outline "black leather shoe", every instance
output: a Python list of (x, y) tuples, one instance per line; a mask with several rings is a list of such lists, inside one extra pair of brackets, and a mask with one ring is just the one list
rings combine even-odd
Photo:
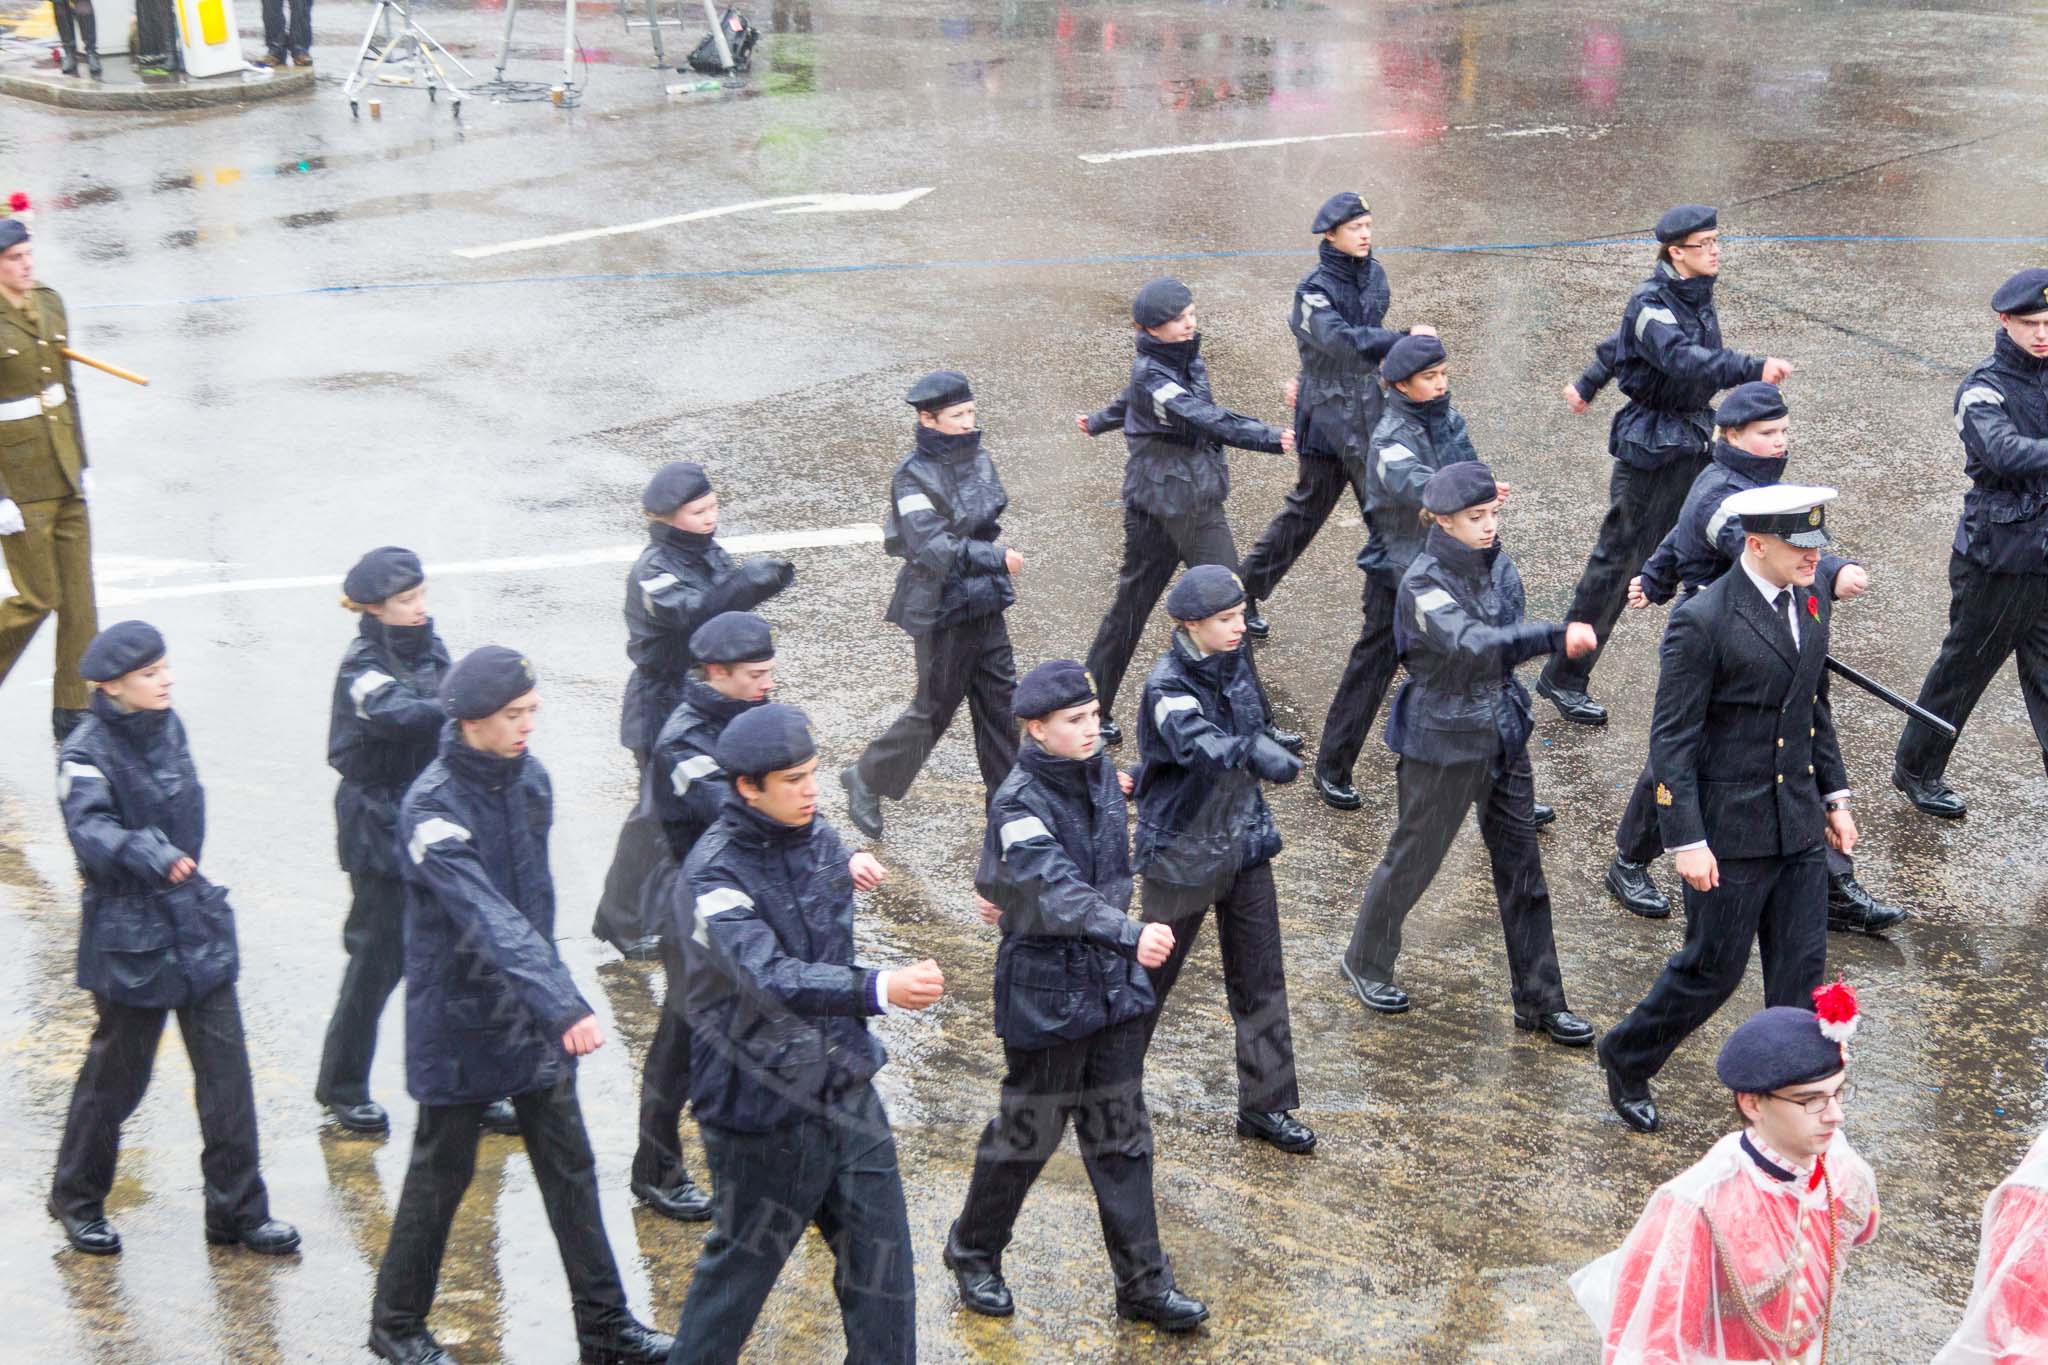
[(1107, 747), (1119, 745), (1124, 737), (1122, 730), (1112, 719), (1105, 716), (1101, 719), (1099, 734), (1101, 746)]
[(327, 1105), (330, 1116), (339, 1127), (351, 1133), (382, 1135), (389, 1132), (390, 1123), (387, 1111), (373, 1100), (356, 1104), (331, 1104)]
[(1532, 1016), (1517, 1011), (1513, 1017), (1516, 1029), (1543, 1032), (1554, 1042), (1569, 1047), (1582, 1047), (1592, 1044), (1596, 1032), (1586, 1020), (1567, 1010), (1560, 1010)]
[(1551, 806), (1541, 803), (1532, 803), (1532, 824), (1539, 828), (1553, 823), (1557, 817), (1556, 810)]
[(423, 1328), (416, 1332), (400, 1334), (373, 1327), (367, 1342), (368, 1348), (381, 1359), (403, 1365), (457, 1365), (456, 1359), (450, 1354)]
[(966, 1263), (956, 1257), (949, 1237), (942, 1254), (943, 1263), (954, 1273), (962, 1306), (977, 1314), (993, 1317), (1008, 1317), (1014, 1313), (1014, 1299), (1000, 1272)]
[(1830, 876), (1828, 911), (1829, 930), (1878, 934), (1894, 926), (1907, 917), (1907, 910), (1903, 907), (1879, 902), (1859, 884), (1850, 872)]
[(1261, 640), (1267, 639), (1270, 634), (1270, 623), (1262, 614), (1257, 600), (1247, 599), (1244, 622), (1246, 633), (1254, 639)]
[(657, 933), (629, 939), (618, 945), (623, 958), (629, 961), (657, 961), (661, 959), (661, 937)]
[(599, 1315), (578, 1311), (576, 1317), (581, 1365), (652, 1365), (667, 1361), (674, 1347), (674, 1337), (641, 1324), (622, 1308)]
[(1304, 740), (1301, 734), (1283, 729), (1269, 723), (1265, 730), (1266, 736), (1293, 754), (1298, 755), (1302, 752)]
[(122, 1248), (121, 1240), (109, 1222), (102, 1216), (83, 1218), (69, 1217), (61, 1213), (53, 1200), (47, 1204), (49, 1212), (62, 1225), (70, 1245), (83, 1254), (102, 1256), (119, 1254)]
[(1364, 1005), (1369, 1009), (1383, 1014), (1395, 1014), (1407, 1011), (1410, 1007), (1410, 999), (1404, 991), (1388, 982), (1375, 981), (1355, 973), (1340, 956), (1340, 971)]
[(1647, 1133), (1657, 1131), (1659, 1120), (1656, 1105), (1647, 1083), (1641, 1082), (1629, 1083), (1623, 1081), (1612, 1069), (1607, 1068), (1603, 1058), (1608, 1096), (1612, 1107), (1627, 1125), (1636, 1131)]
[(867, 787), (860, 777), (856, 767), (848, 767), (840, 772), (839, 781), (846, 792), (848, 812), (854, 824), (870, 838), (881, 838), (885, 829), (880, 797)]
[(480, 1125), (484, 1131), (500, 1135), (519, 1136), (520, 1129), (517, 1113), (509, 1098), (497, 1100), (485, 1107), (480, 1120)]
[(1206, 1320), (1208, 1313), (1206, 1306), (1173, 1288), (1159, 1295), (1145, 1300), (1126, 1300), (1119, 1297), (1116, 1307), (1118, 1317), (1125, 1320), (1149, 1322), (1161, 1330), (1171, 1332), (1189, 1332)]
[(61, 744), (86, 718), (91, 713), (83, 709), (56, 707), (52, 710), (52, 726), (54, 739)]
[(663, 1188), (641, 1180), (630, 1181), (630, 1191), (657, 1213), (672, 1220), (688, 1223), (709, 1221), (713, 1215), (713, 1202), (710, 1194), (699, 1187), (684, 1173), (676, 1184)]
[(1315, 790), (1326, 804), (1339, 811), (1355, 811), (1363, 805), (1362, 795), (1350, 781), (1333, 779), (1318, 772), (1314, 779)]
[(206, 1242), (217, 1245), (239, 1244), (250, 1251), (267, 1255), (286, 1255), (299, 1250), (301, 1239), (298, 1230), (291, 1225), (275, 1219), (269, 1219), (259, 1224), (229, 1231), (209, 1224), (205, 1231)]
[(1670, 901), (1651, 878), (1647, 864), (1628, 861), (1617, 855), (1606, 870), (1604, 881), (1607, 890), (1625, 909), (1641, 917), (1655, 919), (1667, 918), (1671, 912)]
[(1944, 819), (1961, 819), (1966, 814), (1967, 806), (1963, 799), (1948, 786), (1941, 776), (1923, 779), (1906, 772), (1903, 768), (1895, 765), (1891, 777), (1892, 784), (1902, 792), (1912, 804), (1924, 813)]
[(1593, 701), (1585, 692), (1558, 688), (1539, 676), (1536, 692), (1552, 702), (1564, 719), (1573, 723), (1590, 726), (1601, 726), (1607, 723), (1608, 713), (1605, 707)]
[(1236, 1131), (1239, 1136), (1258, 1138), (1289, 1154), (1303, 1154), (1313, 1150), (1317, 1140), (1313, 1131), (1287, 1111), (1262, 1111), (1240, 1110), (1237, 1118)]

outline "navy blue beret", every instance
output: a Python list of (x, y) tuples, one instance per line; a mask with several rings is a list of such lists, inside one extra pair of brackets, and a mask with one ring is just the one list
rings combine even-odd
[(474, 650), (456, 663), (443, 680), (439, 695), (444, 710), (456, 720), (480, 720), (497, 712), (536, 687), (536, 675), (529, 661), (515, 649), (491, 645)]
[(30, 236), (27, 225), (15, 217), (0, 218), (0, 252), (30, 240)]
[(1489, 466), (1480, 461), (1462, 460), (1445, 466), (1430, 477), (1423, 489), (1423, 505), (1433, 515), (1449, 516), (1474, 506), (1495, 501), (1498, 496), (1498, 488)]
[(715, 745), (714, 756), (720, 768), (728, 773), (758, 777), (799, 766), (819, 752), (807, 714), (791, 705), (770, 702), (742, 712), (728, 724)]
[(700, 663), (730, 664), (765, 661), (776, 657), (769, 624), (759, 616), (748, 612), (728, 611), (714, 616), (690, 635), (688, 642), (689, 653)]
[(1228, 567), (1218, 564), (1206, 564), (1188, 568), (1167, 596), (1166, 609), (1170, 617), (1177, 621), (1201, 620), (1220, 613), (1245, 600), (1246, 594), (1239, 576)]
[(1762, 1094), (1788, 1087), (1824, 1079), (1845, 1069), (1843, 1045), (1823, 1035), (1818, 1016), (1811, 1010), (1789, 1005), (1765, 1008), (1741, 1024), (1730, 1036), (1717, 1056), (1716, 1071), (1723, 1084), (1737, 1093)]
[(344, 579), (343, 593), (352, 602), (360, 604), (380, 603), (423, 582), (425, 577), (422, 563), (414, 552), (399, 546), (383, 546), (368, 552), (353, 566)]
[(1132, 302), (1132, 315), (1134, 322), (1143, 327), (1157, 327), (1173, 320), (1193, 303), (1193, 292), (1179, 280), (1167, 277), (1150, 281), (1140, 288)]
[(1669, 209), (1657, 221), (1655, 232), (1658, 241), (1667, 244), (1681, 242), (1691, 234), (1716, 228), (1718, 224), (1717, 210), (1713, 207), (1696, 204), (1684, 204)]
[(1092, 676), (1082, 664), (1065, 658), (1041, 663), (1024, 677), (1014, 691), (1012, 708), (1015, 715), (1022, 719), (1041, 719), (1057, 711), (1081, 705), (1098, 696)]
[(84, 679), (94, 682), (108, 682), (160, 660), (166, 653), (166, 643), (156, 628), (141, 620), (127, 620), (108, 627), (93, 638), (80, 660), (79, 673)]
[(1395, 342), (1381, 362), (1381, 374), (1389, 382), (1404, 381), (1423, 370), (1442, 363), (1447, 359), (1447, 353), (1439, 338), (1428, 335), (1408, 335)]
[(712, 491), (708, 476), (701, 465), (690, 461), (673, 461), (664, 465), (648, 483), (643, 493), (643, 509), (656, 516), (667, 517), (679, 508), (704, 496)]
[(1991, 306), (1995, 312), (2024, 316), (2048, 311), (2048, 269), (2032, 268), (2013, 275), (1992, 295)]
[(929, 373), (912, 385), (905, 395), (905, 401), (920, 411), (937, 412), (949, 407), (972, 400), (973, 394), (966, 374), (953, 370), (941, 370)]
[(1788, 416), (1788, 410), (1779, 387), (1775, 385), (1754, 381), (1741, 384), (1728, 392), (1715, 412), (1715, 424), (1725, 429), (1737, 427), (1751, 422), (1772, 420)]
[(1356, 218), (1370, 214), (1370, 207), (1357, 193), (1348, 191), (1334, 195), (1324, 202), (1313, 221), (1311, 232), (1317, 234), (1326, 233)]

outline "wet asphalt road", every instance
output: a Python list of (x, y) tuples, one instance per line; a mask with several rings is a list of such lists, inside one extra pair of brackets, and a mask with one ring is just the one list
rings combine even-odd
[[(1168, 270), (1194, 285), (1219, 400), (1276, 420), (1295, 356), (1282, 321), (1320, 199), (1356, 187), (1373, 202), (1397, 323), (1435, 322), (1477, 447), (1517, 489), (1504, 530), (1540, 616), (1561, 613), (1605, 502), (1607, 399), (1575, 419), (1557, 397), (1649, 264), (1641, 232), (1672, 201), (1720, 203), (1729, 243), (1719, 301), (1730, 345), (1793, 358), (1794, 476), (1843, 488), (1832, 523), (1875, 585), (1836, 619), (1836, 653), (1911, 694), (1939, 640), (1961, 461), (1947, 406), (1956, 381), (1990, 346), (1990, 288), (2041, 258), (2048, 27), (1997, 4), (1669, 7), (1634, 3), (1230, 4), (754, 5), (765, 38), (749, 94), (665, 98), (644, 36), (585, 6), (588, 94), (578, 110), (472, 101), (460, 124), (414, 91), (382, 91), (383, 118), (352, 121), (338, 86), (367, 7), (322, 0), (317, 96), (218, 116), (68, 115), (19, 104), (0, 113), (0, 183), (37, 196), (40, 273), (68, 296), (79, 346), (154, 376), (146, 392), (89, 375), (81, 401), (96, 471), (103, 621), (142, 613), (167, 631), (212, 815), (206, 864), (240, 907), (244, 1001), (274, 1209), (305, 1230), (304, 1256), (284, 1265), (203, 1247), (189, 1071), (174, 1044), (131, 1125), (110, 1210), (128, 1250), (110, 1262), (70, 1254), (40, 1204), (92, 1010), (70, 981), (77, 887), (49, 788), (47, 634), (0, 694), (0, 1140), (14, 1155), (0, 1174), (0, 1354), (12, 1360), (361, 1360), (368, 1300), (412, 1130), (394, 1006), (374, 1079), (397, 1133), (381, 1145), (323, 1130), (311, 1083), (342, 956), (324, 730), (331, 671), (350, 630), (333, 587), (362, 548), (397, 541), (440, 563), (591, 550), (638, 539), (637, 488), (664, 458), (704, 458), (724, 495), (726, 535), (873, 523), (907, 432), (901, 389), (940, 364), (971, 373), (1028, 564), (1010, 620), (1021, 665), (1084, 650), (1113, 582), (1122, 448), (1070, 426), (1123, 384), (1132, 288)], [(1691, 1161), (1730, 1121), (1711, 1061), (1725, 1030), (1761, 1000), (1757, 982), (1659, 1078), (1666, 1130), (1641, 1138), (1610, 1115), (1593, 1060), (1514, 1033), (1484, 853), (1470, 830), (1407, 929), (1407, 1017), (1365, 1020), (1332, 965), (1393, 819), (1392, 762), (1375, 738), (1359, 768), (1366, 809), (1339, 817), (1301, 788), (1275, 793), (1294, 1028), (1316, 1155), (1293, 1159), (1233, 1137), (1228, 1025), (1213, 947), (1199, 948), (1150, 1059), (1162, 1225), (1183, 1286), (1212, 1305), (1210, 1326), (1183, 1342), (1117, 1323), (1086, 1180), (1069, 1146), (1028, 1204), (1007, 1267), (1021, 1310), (1006, 1324), (963, 1317), (937, 1255), (1001, 1070), (988, 1019), (993, 940), (970, 913), (980, 794), (965, 733), (945, 741), (877, 849), (894, 880), (862, 906), (861, 940), (876, 962), (936, 956), (953, 994), (930, 1014), (880, 1024), (916, 1242), (925, 1357), (1586, 1361), (1597, 1348), (1564, 1277), (1621, 1238), (1652, 1187)], [(1866, 991), (1852, 1136), (1880, 1174), (1886, 1229), (1852, 1264), (1834, 1324), (1839, 1360), (1925, 1361), (1966, 1295), (1981, 1201), (2042, 1121), (2043, 774), (2010, 670), (1978, 709), (1950, 774), (1973, 811), (1955, 826), (1919, 817), (1886, 787), (1895, 714), (1838, 689), (1837, 721), (1859, 791), (1864, 883), (1915, 914), (1889, 942), (1831, 938), (1831, 963)], [(434, 616), (453, 648), (515, 643), (540, 667), (547, 711), (534, 748), (555, 775), (562, 951), (613, 1038), (581, 1073), (612, 1234), (637, 1312), (672, 1326), (703, 1234), (636, 1211), (625, 1189), (639, 1069), (660, 981), (584, 934), (631, 781), (617, 738), (620, 564), (437, 577)], [(1599, 890), (1612, 828), (1645, 749), (1659, 611), (1626, 617), (1595, 679), (1615, 723), (1571, 730), (1545, 708), (1535, 743), (1539, 793), (1562, 811), (1543, 843), (1571, 1003), (1603, 1027), (1635, 1002), (1682, 931), (1625, 916)], [(561, 1270), (518, 1144), (489, 1138), (452, 1244), (433, 1327), (465, 1360), (560, 1361), (574, 1354)], [(831, 764), (848, 762), (910, 694), (910, 643), (880, 621), (894, 567), (873, 544), (797, 552), (798, 585), (777, 602), (786, 698), (812, 711)], [(1315, 735), (1357, 621), (1356, 510), (1344, 508), (1274, 599), (1263, 667), (1284, 722)], [(452, 250), (797, 194), (932, 189), (896, 213), (734, 216), (470, 261)], [(827, 1251), (812, 1237), (786, 1272), (753, 1340), (759, 1359), (837, 1359)], [(1246, 549), (1291, 482), (1292, 460), (1237, 454), (1230, 514)], [(434, 33), (487, 72), (499, 12), (421, 7)], [(513, 76), (549, 78), (559, 13), (522, 15)], [(1365, 137), (1091, 163), (1108, 151), (1338, 133)], [(165, 591), (300, 576), (316, 586)]]

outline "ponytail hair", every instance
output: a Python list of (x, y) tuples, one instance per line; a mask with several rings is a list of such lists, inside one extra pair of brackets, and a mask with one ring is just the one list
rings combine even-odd
[(355, 613), (363, 613), (367, 609), (365, 605), (354, 601), (344, 593), (338, 598), (339, 606), (344, 610)]

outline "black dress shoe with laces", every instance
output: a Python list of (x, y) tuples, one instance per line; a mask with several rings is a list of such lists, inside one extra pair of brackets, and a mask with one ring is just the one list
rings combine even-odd
[(1944, 819), (1961, 819), (1967, 813), (1967, 806), (1963, 799), (1948, 786), (1942, 777), (1920, 778), (1895, 765), (1891, 777), (1892, 784), (1904, 794), (1910, 802), (1924, 813)]
[(1606, 708), (1593, 700), (1583, 691), (1559, 688), (1540, 676), (1536, 688), (1537, 693), (1552, 702), (1564, 719), (1573, 723), (1588, 726), (1601, 726), (1607, 723), (1608, 713)]
[(1828, 926), (1830, 930), (1878, 935), (1908, 917), (1906, 908), (1877, 901), (1850, 873), (1831, 874), (1828, 907)]
[(1314, 1149), (1317, 1139), (1314, 1131), (1287, 1111), (1265, 1111), (1239, 1110), (1235, 1132), (1240, 1136), (1258, 1138), (1289, 1154), (1304, 1154)]
[(579, 1307), (575, 1315), (581, 1365), (653, 1365), (667, 1361), (674, 1347), (674, 1336), (642, 1325), (624, 1309), (587, 1312)]
[(457, 1365), (455, 1357), (448, 1353), (425, 1329), (404, 1333), (373, 1327), (367, 1342), (368, 1348), (379, 1358), (400, 1365)]
[(1264, 617), (1256, 600), (1247, 599), (1244, 621), (1246, 633), (1254, 639), (1261, 640), (1267, 639), (1270, 634), (1270, 622)]
[(1671, 912), (1670, 901), (1651, 878), (1647, 864), (1628, 861), (1617, 855), (1606, 870), (1604, 883), (1609, 893), (1628, 911), (1643, 918), (1658, 919), (1667, 918)]
[(1265, 729), (1266, 736), (1292, 754), (1299, 755), (1304, 747), (1304, 738), (1300, 733), (1286, 730), (1269, 723)]
[(1102, 747), (1112, 747), (1120, 744), (1124, 737), (1120, 726), (1109, 717), (1105, 716), (1101, 719), (1099, 734)]
[(1014, 1313), (1014, 1299), (1000, 1272), (979, 1265), (957, 1256), (950, 1235), (942, 1253), (943, 1263), (954, 1273), (963, 1307), (979, 1315), (994, 1317), (1008, 1317)]
[(480, 1119), (480, 1125), (486, 1131), (499, 1135), (519, 1136), (520, 1130), (516, 1109), (508, 1098), (495, 1101), (485, 1107)]
[(1314, 788), (1325, 804), (1339, 811), (1355, 811), (1363, 805), (1362, 795), (1350, 781), (1334, 779), (1317, 772), (1314, 778)]
[(1603, 1058), (1608, 1096), (1612, 1107), (1627, 1125), (1638, 1132), (1655, 1132), (1659, 1125), (1659, 1118), (1654, 1099), (1646, 1082), (1624, 1082), (1613, 1069), (1607, 1068)]
[(848, 767), (840, 772), (839, 781), (846, 792), (849, 817), (858, 828), (871, 839), (883, 837), (884, 821), (880, 797), (867, 786), (860, 776), (856, 767)]
[(1583, 1047), (1592, 1044), (1596, 1032), (1586, 1020), (1567, 1010), (1560, 1010), (1530, 1016), (1518, 1011), (1513, 1015), (1516, 1029), (1545, 1033), (1553, 1042), (1570, 1047)]
[(1382, 1014), (1395, 1014), (1407, 1011), (1410, 1007), (1410, 999), (1404, 991), (1388, 982), (1376, 981), (1358, 974), (1340, 957), (1340, 971), (1364, 1005), (1369, 1009)]
[(664, 1187), (636, 1179), (630, 1182), (630, 1191), (660, 1215), (676, 1221), (688, 1223), (709, 1221), (713, 1216), (713, 1203), (711, 1195), (697, 1186), (686, 1172), (672, 1185)]
[(381, 1105), (372, 1100), (354, 1104), (331, 1103), (327, 1106), (330, 1115), (339, 1127), (351, 1133), (380, 1135), (388, 1133), (390, 1126), (389, 1114)]
[(1532, 824), (1539, 828), (1553, 823), (1558, 816), (1554, 807), (1539, 802), (1532, 804)]
[(300, 1234), (294, 1226), (275, 1219), (267, 1219), (261, 1223), (234, 1229), (226, 1229), (210, 1224), (204, 1229), (207, 1243), (218, 1245), (238, 1244), (250, 1251), (267, 1255), (287, 1255), (298, 1250), (301, 1243)]
[(104, 1216), (78, 1217), (66, 1216), (52, 1200), (47, 1206), (51, 1215), (59, 1221), (71, 1246), (84, 1254), (102, 1256), (119, 1254), (122, 1248), (119, 1236)]
[(1148, 1322), (1163, 1331), (1184, 1332), (1192, 1330), (1206, 1320), (1209, 1312), (1204, 1304), (1174, 1289), (1170, 1289), (1152, 1298), (1134, 1300), (1118, 1299), (1116, 1309), (1118, 1317), (1126, 1320)]

